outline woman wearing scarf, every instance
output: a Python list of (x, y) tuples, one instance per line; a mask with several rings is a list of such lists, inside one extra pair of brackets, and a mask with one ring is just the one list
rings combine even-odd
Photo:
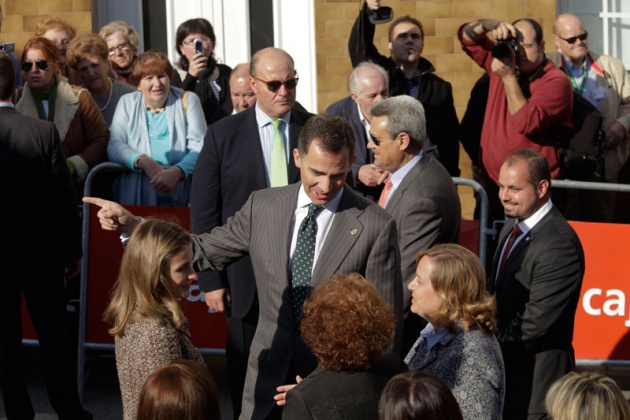
[(99, 34), (107, 44), (109, 56), (109, 62), (113, 75), (115, 79), (135, 87), (130, 78), (131, 74), (132, 65), (137, 58), (137, 54), (139, 43), (139, 38), (137, 33), (134, 28), (130, 26), (122, 20), (115, 20), (102, 27)]
[(109, 137), (109, 130), (98, 107), (87, 90), (69, 84), (67, 79), (60, 75), (59, 58), (59, 51), (54, 43), (43, 37), (37, 37), (28, 41), (23, 49), (22, 60), (22, 67), (25, 77), (25, 86), (18, 93), (17, 111), (25, 115), (54, 122), (59, 132), (64, 154), (78, 193), (82, 191), (81, 184), (90, 169), (99, 163), (106, 161), (107, 157), (106, 150)]

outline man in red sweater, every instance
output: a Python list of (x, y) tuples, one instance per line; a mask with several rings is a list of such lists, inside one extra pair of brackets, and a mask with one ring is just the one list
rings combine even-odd
[[(543, 34), (540, 23), (524, 17), (511, 24), (489, 19), (477, 20), (461, 26), (457, 34), (463, 49), (490, 77), (490, 85), (481, 139), (479, 164), (481, 178), (490, 200), (491, 218), (503, 219), (503, 209), (499, 200), (497, 182), (501, 165), (513, 151), (530, 147), (545, 156), (550, 165), (553, 179), (560, 175), (557, 143), (550, 133), (570, 131), (573, 102), (573, 91), (569, 80), (563, 72), (545, 58)], [(507, 54), (503, 60), (494, 57), (492, 52), (496, 42), (487, 38), (490, 31), (498, 42), (515, 40), (508, 48), (513, 52)]]

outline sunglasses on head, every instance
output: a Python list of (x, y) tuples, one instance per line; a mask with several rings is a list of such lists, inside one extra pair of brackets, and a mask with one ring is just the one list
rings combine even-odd
[(278, 91), (283, 84), (287, 89), (293, 89), (297, 86), (299, 78), (295, 77), (295, 78), (284, 81), (285, 82), (279, 81), (266, 81), (253, 76), (251, 76), (255, 79), (266, 84), (268, 90), (274, 93)]
[(564, 38), (559, 36), (558, 37), (563, 40), (570, 44), (574, 44), (577, 40), (583, 41), (587, 40), (588, 36), (588, 32), (586, 30), (583, 34), (576, 36), (568, 38)]
[(48, 68), (49, 64), (47, 60), (39, 59), (38, 60), (32, 61), (24, 61), (22, 64), (22, 68), (24, 72), (28, 72), (32, 69), (34, 64), (41, 70), (45, 70)]

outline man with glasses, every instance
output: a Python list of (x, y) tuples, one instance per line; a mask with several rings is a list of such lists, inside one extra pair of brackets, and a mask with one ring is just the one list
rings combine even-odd
[[(502, 220), (504, 212), (498, 196), (498, 180), (500, 168), (505, 160), (512, 152), (524, 148), (531, 148), (539, 152), (548, 159), (554, 179), (560, 175), (558, 148), (550, 132), (568, 132), (571, 128), (571, 118), (573, 103), (573, 92), (569, 81), (565, 74), (545, 58), (543, 32), (539, 22), (523, 17), (512, 24), (490, 19), (481, 19), (462, 25), (457, 32), (463, 50), (481, 67), (489, 74), (490, 82), (480, 146), (479, 175), (490, 200), (490, 216), (496, 220)], [(493, 34), (495, 41), (486, 36), (489, 32)]]
[[(193, 232), (199, 234), (209, 232), (214, 228), (223, 224), (243, 206), (252, 192), (266, 188), (291, 184), (299, 180), (299, 171), (291, 157), (292, 150), (296, 148), (302, 127), (314, 115), (294, 108), (296, 94), (297, 76), (291, 56), (281, 49), (266, 48), (253, 55), (248, 81), (257, 98), (256, 104), (237, 114), (224, 118), (209, 126), (202, 150), (196, 164), (191, 193), (191, 218)], [(251, 259), (247, 256), (219, 272), (199, 272), (200, 289), (205, 293), (205, 300), (211, 310), (227, 314), (228, 336), (226, 351), (230, 376), (230, 387), (235, 419), (239, 416), (248, 357), (258, 320), (258, 300)]]
[(416, 257), (420, 251), (441, 243), (458, 243), (460, 231), (461, 205), (457, 190), (449, 174), (440, 163), (423, 151), (426, 134), (426, 121), (424, 109), (420, 102), (407, 95), (401, 95), (378, 102), (371, 110), (370, 140), (367, 147), (374, 153), (374, 165), (391, 174), (387, 179), (378, 204), (390, 213), (396, 221), (398, 230), (403, 288), (403, 300), (404, 314), (402, 354), (406, 354), (419, 337), (421, 329), (426, 325), (420, 317), (410, 313), (411, 292), (406, 288), (416, 275)]
[(458, 136), (459, 124), (454, 105), (451, 84), (435, 75), (435, 68), (428, 60), (421, 56), (424, 46), (424, 29), (418, 20), (408, 15), (399, 17), (392, 22), (389, 28), (389, 58), (381, 54), (374, 44), (375, 25), (370, 21), (370, 14), (381, 7), (381, 0), (367, 0), (360, 12), (351, 31), (348, 47), (353, 67), (364, 61), (371, 61), (385, 68), (389, 76), (389, 92), (390, 96), (408, 95), (420, 101), (426, 110), (427, 130), (427, 152), (438, 159), (452, 176), (459, 176), (459, 147)]
[[(554, 39), (558, 52), (549, 55), (549, 59), (564, 71), (570, 79), (574, 92), (581, 95), (601, 111), (604, 117), (605, 141), (605, 172), (604, 181), (616, 183), (619, 171), (628, 158), (630, 138), (630, 110), (627, 106), (630, 102), (630, 79), (622, 61), (612, 56), (596, 53), (589, 50), (588, 35), (580, 18), (572, 14), (563, 14), (557, 17), (554, 26)], [(615, 193), (592, 191), (590, 192), (580, 192), (580, 202), (566, 208), (581, 209), (580, 213), (573, 215), (582, 219), (586, 218), (609, 223), (613, 218)]]

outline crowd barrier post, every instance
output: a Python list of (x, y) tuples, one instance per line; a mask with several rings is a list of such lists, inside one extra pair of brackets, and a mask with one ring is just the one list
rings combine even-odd
[(489, 200), (486, 192), (483, 188), (480, 183), (471, 179), (459, 177), (453, 177), (453, 182), (457, 185), (471, 186), (477, 195), (477, 200), (480, 207), (479, 216), (478, 225), (478, 255), (485, 269), (487, 252), (487, 236), (496, 235), (496, 230), (488, 227)]

